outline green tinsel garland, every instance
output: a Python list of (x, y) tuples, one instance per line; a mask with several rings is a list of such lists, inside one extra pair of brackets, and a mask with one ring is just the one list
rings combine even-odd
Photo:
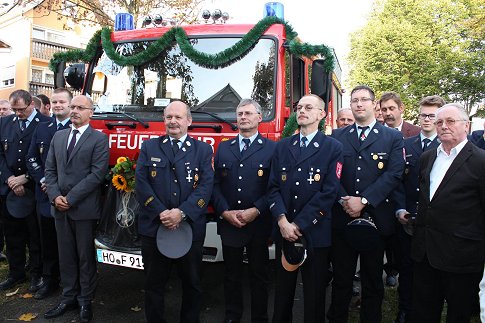
[(105, 27), (95, 33), (89, 42), (85, 50), (73, 50), (56, 53), (50, 61), (49, 67), (52, 71), (56, 72), (58, 64), (62, 62), (74, 62), (81, 61), (86, 63), (93, 59), (96, 53), (96, 49), (100, 41), (106, 54), (112, 61), (121, 66), (140, 66), (156, 58), (160, 52), (164, 50), (175, 42), (179, 44), (182, 52), (195, 63), (203, 67), (216, 69), (229, 65), (245, 56), (255, 45), (258, 40), (271, 25), (276, 24), (284, 24), (290, 53), (301, 56), (305, 56), (309, 57), (317, 55), (322, 55), (325, 59), (325, 68), (328, 72), (334, 69), (334, 61), (332, 53), (330, 49), (324, 45), (311, 45), (307, 43), (299, 43), (296, 38), (297, 34), (288, 23), (281, 19), (276, 17), (266, 17), (260, 21), (243, 37), (233, 46), (215, 54), (207, 54), (194, 49), (185, 32), (181, 27), (173, 27), (159, 39), (151, 43), (144, 51), (132, 56), (123, 56), (118, 54), (115, 49), (114, 45), (111, 41), (111, 30), (107, 27)]
[[(282, 132), (282, 138), (288, 137), (293, 135), (298, 128), (297, 120), (295, 111), (294, 113), (293, 111), (288, 119)], [(325, 118), (320, 121), (320, 122), (318, 127), (320, 131), (325, 132)]]

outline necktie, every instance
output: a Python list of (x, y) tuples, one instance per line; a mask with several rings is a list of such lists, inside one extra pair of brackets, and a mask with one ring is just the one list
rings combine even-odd
[(427, 138), (426, 138), (422, 140), (423, 144), (423, 147), (422, 148), (424, 152), (430, 143), (431, 141), (431, 140)]
[(361, 129), (360, 138), (359, 136), (360, 142), (361, 142), (365, 141), (366, 137), (365, 132), (369, 127), (370, 126), (358, 126), (359, 129)]
[(174, 154), (174, 156), (176, 155), (179, 150), (179, 145), (177, 144), (181, 141), (177, 139), (173, 139), (172, 142), (172, 150)]
[(250, 143), (250, 139), (246, 138), (242, 139), (242, 140), (244, 144), (244, 145), (241, 151), (241, 156), (243, 156), (245, 152), (246, 152), (249, 147)]
[(72, 137), (67, 149), (67, 157), (69, 158), (76, 144), (76, 137), (79, 132), (79, 130), (75, 129), (73, 130), (72, 131)]
[(62, 123), (58, 123), (57, 126), (57, 130), (60, 130), (62, 127)]
[(301, 150), (305, 149), (307, 147), (307, 143), (308, 139), (306, 137), (302, 137), (301, 139), (300, 146)]
[(20, 129), (22, 133), (27, 127), (27, 120), (25, 119), (21, 120), (19, 121), (21, 121), (20, 125)]

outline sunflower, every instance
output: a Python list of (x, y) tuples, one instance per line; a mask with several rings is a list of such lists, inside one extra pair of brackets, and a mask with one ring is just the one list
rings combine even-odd
[(127, 189), (127, 182), (124, 176), (120, 175), (114, 175), (112, 179), (112, 183), (114, 187), (118, 190), (122, 191), (126, 191)]
[(122, 156), (120, 157), (118, 157), (116, 163), (119, 164), (123, 162), (127, 161), (127, 158)]

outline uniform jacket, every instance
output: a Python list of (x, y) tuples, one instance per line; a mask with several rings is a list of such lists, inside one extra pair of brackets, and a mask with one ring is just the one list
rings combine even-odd
[(403, 120), (403, 123), (401, 128), (401, 132), (404, 138), (407, 138), (415, 136), (419, 134), (420, 134), (421, 128), (418, 126), (412, 124)]
[[(35, 194), (37, 202), (37, 211), (43, 216), (48, 217), (52, 217), (51, 212), (51, 205), (48, 196), (41, 189), (41, 181), (44, 177), (45, 164), (52, 138), (57, 130), (57, 127), (55, 119), (53, 121), (43, 122), (39, 123), (33, 135), (26, 159), (27, 161), (27, 167), (29, 174), (36, 183)], [(66, 129), (70, 128), (71, 121), (68, 121), (60, 130)]]
[(108, 138), (105, 134), (95, 130), (90, 125), (80, 137), (68, 159), (67, 156), (67, 149), (70, 129), (61, 130), (56, 132), (52, 138), (45, 166), (45, 179), (47, 187), (47, 193), (50, 201), (61, 195), (66, 197), (68, 202), (71, 206), (67, 212), (61, 212), (53, 207), (51, 211), (54, 217), (62, 217), (66, 213), (71, 220), (91, 220), (100, 218), (102, 205), (100, 200), (101, 192), (101, 186), (108, 170), (109, 154)]
[[(51, 120), (52, 119), (37, 112), (27, 128), (22, 133), (21, 131), (18, 117), (14, 114), (0, 118), (0, 183), (3, 183), (0, 187), (0, 195), (7, 195), (10, 190), (8, 186), (5, 183), (10, 176), (16, 176), (27, 173), (26, 161), (26, 157), (34, 131), (39, 123), (42, 122)], [(30, 183), (31, 189), (33, 189), (32, 183)], [(25, 185), (29, 186), (29, 182)]]
[(225, 210), (241, 210), (256, 207), (260, 213), (255, 220), (241, 228), (237, 228), (221, 218), (218, 223), (218, 231), (221, 236), (223, 244), (234, 247), (241, 247), (248, 243), (253, 235), (270, 237), (272, 220), (267, 199), (267, 186), (269, 178), (271, 162), (276, 143), (263, 137), (259, 133), (241, 158), (240, 147), (238, 137), (220, 143), (214, 161), (215, 172), (214, 183), (214, 188), (212, 196), (212, 203), (217, 214), (221, 215)]
[[(314, 247), (328, 247), (331, 243), (331, 226), (332, 206), (337, 195), (342, 166), (342, 145), (332, 138), (328, 137), (319, 131), (305, 149), (300, 153), (299, 134), (279, 141), (272, 161), (269, 188), (269, 200), (271, 213), (276, 220), (281, 214), (285, 214), (289, 222), (294, 222), (304, 233), (307, 241)], [(281, 235), (276, 223), (275, 226), (275, 238), (281, 240)]]
[[(419, 183), (418, 181), (420, 165), (420, 157), (423, 153), (422, 148), (422, 144), (420, 135), (411, 137), (404, 140), (406, 155), (406, 164), (403, 177), (403, 181), (405, 196), (405, 203), (402, 208), (406, 209), (409, 213), (416, 213), (419, 197)], [(440, 142), (437, 135), (432, 142), (431, 141), (425, 151), (430, 150), (436, 151), (436, 148), (439, 146)], [(404, 201), (400, 199), (399, 203), (403, 203)]]
[(485, 143), (484, 130), (476, 130), (478, 131), (473, 131), (471, 135), (471, 141), (478, 147), (482, 149), (485, 149)]
[(431, 266), (439, 270), (458, 273), (482, 272), (485, 259), (485, 151), (478, 148), (469, 141), (455, 158), (430, 202), (429, 196), (430, 192), (430, 173), (437, 156), (436, 150), (424, 152), (421, 159), (419, 207), (412, 247), (412, 258), (420, 263), (426, 255)]
[[(376, 123), (369, 133), (364, 142), (360, 143), (357, 133), (356, 124), (335, 130), (332, 136), (343, 144), (343, 157), (344, 163), (339, 194), (337, 200), (344, 196), (358, 196), (365, 197), (370, 204), (363, 210), (371, 214), (379, 231), (382, 235), (391, 235), (395, 229), (395, 216), (396, 206), (391, 197), (392, 193), (399, 185), (404, 169), (404, 145), (402, 135), (397, 131)], [(343, 209), (341, 205), (337, 202), (334, 207), (333, 227), (337, 230), (343, 230), (346, 224), (353, 220)]]
[(193, 231), (193, 241), (203, 241), (205, 236), (206, 218), (206, 208), (211, 196), (213, 186), (212, 151), (211, 146), (188, 136), (174, 158), (170, 140), (167, 136), (146, 140), (142, 145), (136, 168), (136, 197), (141, 206), (138, 221), (138, 230), (140, 234), (154, 238), (160, 224), (159, 214), (167, 209), (178, 208), (186, 214)]

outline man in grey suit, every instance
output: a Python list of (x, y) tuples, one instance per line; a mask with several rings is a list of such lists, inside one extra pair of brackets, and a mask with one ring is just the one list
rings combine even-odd
[(106, 135), (93, 129), (89, 125), (90, 118), (93, 114), (93, 104), (90, 98), (80, 95), (73, 98), (70, 104), (72, 128), (56, 132), (51, 142), (45, 168), (45, 180), (49, 199), (54, 207), (52, 211), (55, 219), (59, 251), (61, 283), (63, 287), (61, 302), (43, 315), (47, 320), (63, 315), (66, 311), (76, 309), (79, 305), (81, 322), (89, 322), (92, 318), (91, 302), (94, 296), (96, 285), (96, 268), (94, 244), (94, 234), (97, 221), (100, 217), (101, 211), (100, 197), (101, 193), (101, 186), (108, 168), (109, 153), (108, 140)]

